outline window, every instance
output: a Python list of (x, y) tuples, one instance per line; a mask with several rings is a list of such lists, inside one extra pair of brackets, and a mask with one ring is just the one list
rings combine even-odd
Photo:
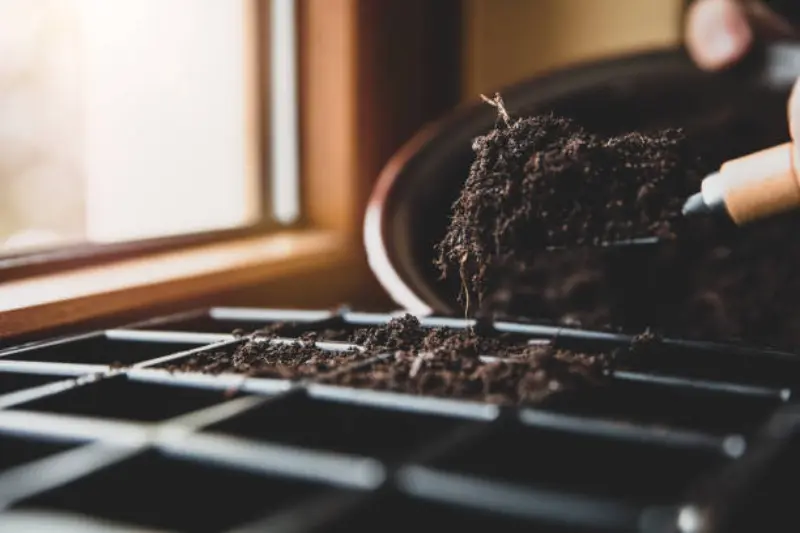
[[(0, 0), (0, 255), (0, 340), (72, 330), (80, 324), (118, 323), (119, 317), (147, 316), (153, 308), (177, 310), (207, 302), (217, 305), (327, 307), (347, 302), (356, 307), (375, 307), (386, 299), (370, 276), (362, 239), (363, 215), (375, 181), (390, 156), (419, 129), (454, 103), (458, 92), (460, 0), (63, 0)], [(49, 163), (32, 170), (34, 161), (46, 158)]]
[(0, 169), (0, 256), (11, 257), (37, 251), (113, 244), (224, 231), (274, 227), (294, 223), (299, 217), (296, 39), (294, 0), (1, 0), (0, 5)]

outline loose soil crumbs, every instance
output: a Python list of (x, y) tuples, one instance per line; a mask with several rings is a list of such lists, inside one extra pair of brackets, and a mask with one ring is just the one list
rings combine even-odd
[[(562, 392), (605, 384), (614, 359), (610, 354), (576, 353), (541, 344), (532, 344), (506, 334), (479, 335), (472, 330), (423, 327), (415, 316), (406, 315), (389, 321), (386, 325), (358, 329), (348, 338), (349, 342), (364, 347), (365, 351), (353, 349), (343, 352), (323, 350), (304, 340), (289, 344), (270, 342), (271, 337), (256, 337), (244, 341), (234, 349), (202, 352), (165, 367), (172, 372), (235, 373), (258, 377), (282, 379), (318, 378), (322, 382), (362, 388), (474, 400), (502, 404), (526, 404), (535, 403)], [(378, 356), (384, 358), (361, 366), (357, 364)], [(314, 331), (303, 335), (303, 339), (314, 339)]]
[(515, 261), (530, 265), (549, 247), (569, 247), (650, 237), (674, 239), (680, 228), (682, 203), (691, 193), (701, 170), (700, 160), (680, 130), (666, 129), (651, 134), (633, 133), (612, 137), (603, 137), (588, 132), (571, 120), (550, 114), (516, 119), (507, 118), (501, 106), (501, 119), (492, 131), (474, 141), (475, 158), (468, 177), (453, 207), (451, 221), (444, 237), (437, 247), (437, 264), (443, 277), (458, 273), (462, 282), (462, 304), (467, 305), (474, 297), (481, 301), (495, 264)]
[(289, 344), (272, 344), (265, 338), (245, 341), (231, 352), (222, 350), (199, 353), (178, 364), (173, 364), (166, 367), (169, 371), (180, 372), (196, 372), (213, 374), (226, 373), (243, 374), (254, 377), (282, 379), (294, 379), (321, 374), (358, 361), (366, 357), (363, 353), (354, 349), (343, 352), (318, 349), (314, 344), (301, 341)]
[(362, 331), (355, 337), (364, 340), (371, 350), (378, 351), (382, 348), (391, 348), (393, 353), (381, 361), (324, 378), (322, 382), (359, 388), (463, 399), (509, 405), (538, 403), (558, 393), (605, 384), (613, 358), (607, 354), (586, 354), (557, 349), (551, 346), (520, 344), (493, 338), (482, 337), (471, 331), (455, 331), (442, 328), (424, 329), (415, 317), (408, 315), (393, 320), (386, 326)]
[[(790, 135), (784, 119), (786, 95), (767, 91), (757, 97), (763, 105), (756, 112), (734, 101), (713, 112), (686, 112), (694, 106), (673, 97), (663, 98), (658, 111), (648, 110), (654, 99), (648, 94), (631, 94), (624, 104), (613, 104), (611, 112), (587, 110), (581, 100), (575, 111), (565, 102), (559, 110), (581, 117), (581, 121), (604, 134), (588, 136), (576, 123), (551, 115), (501, 121), (493, 131), (475, 141), (473, 163), (456, 203), (442, 206), (444, 224), (431, 260), (446, 279), (442, 289), (459, 296), (468, 313), (482, 312), (488, 299), (490, 312), (583, 328), (635, 332), (651, 326), (671, 337), (738, 342), (786, 350), (800, 348), (800, 312), (796, 303), (800, 295), (800, 240), (793, 237), (800, 231), (800, 213), (792, 212), (740, 228), (713, 216), (681, 221), (677, 205), (699, 189), (703, 177), (731, 158), (781, 143)], [(568, 253), (542, 253), (547, 244), (573, 244), (652, 234), (678, 235), (674, 241), (645, 253), (628, 254), (573, 247)], [(621, 160), (605, 150), (639, 143), (646, 149)], [(620, 135), (615, 123), (648, 129), (651, 134)], [(522, 265), (521, 273), (503, 271), (503, 261), (512, 267)], [(684, 131), (660, 129), (678, 122), (686, 126)], [(428, 213), (432, 226), (439, 228), (439, 216)], [(585, 181), (580, 177), (581, 157), (585, 158)], [(610, 172), (602, 169), (621, 163), (623, 168)], [(568, 185), (580, 181), (580, 186), (570, 191)], [(698, 102), (708, 95), (701, 89)], [(622, 206), (608, 205), (615, 198)], [(675, 88), (664, 88), (665, 96)]]
[(634, 336), (631, 343), (631, 352), (640, 352), (645, 351), (653, 346), (663, 342), (663, 337), (660, 333), (655, 332), (648, 328), (643, 332)]

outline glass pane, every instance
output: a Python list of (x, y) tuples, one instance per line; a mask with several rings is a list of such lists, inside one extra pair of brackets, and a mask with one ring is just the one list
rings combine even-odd
[(255, 1), (239, 0), (0, 0), (0, 254), (80, 242), (114, 242), (244, 226), (259, 220), (261, 213), (261, 146), (258, 138), (259, 118)]

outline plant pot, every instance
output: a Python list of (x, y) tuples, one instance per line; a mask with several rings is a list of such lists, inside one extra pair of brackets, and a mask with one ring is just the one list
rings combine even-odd
[[(678, 127), (702, 136), (714, 165), (729, 158), (787, 140), (786, 101), (791, 85), (800, 71), (800, 48), (783, 43), (757, 50), (736, 68), (717, 74), (704, 73), (694, 66), (682, 49), (671, 49), (632, 55), (579, 65), (518, 83), (500, 91), (511, 116), (550, 112), (570, 117), (594, 132), (610, 135), (636, 130)], [(471, 141), (491, 129), (496, 119), (496, 110), (477, 99), (428, 127), (408, 142), (383, 169), (369, 203), (363, 232), (370, 264), (379, 281), (398, 304), (414, 313), (465, 314), (457, 300), (458, 280), (443, 281), (434, 265), (434, 245), (441, 239), (449, 220), (450, 209), (467, 177), (473, 157)], [(721, 339), (738, 337), (721, 330), (712, 336)], [(546, 321), (554, 317), (538, 315), (529, 317)]]

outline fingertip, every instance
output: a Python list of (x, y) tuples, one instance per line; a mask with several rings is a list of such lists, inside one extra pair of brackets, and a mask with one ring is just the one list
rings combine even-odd
[(796, 144), (800, 139), (800, 77), (794, 84), (789, 98), (787, 111), (791, 138)]
[(698, 66), (706, 70), (719, 70), (736, 62), (745, 55), (753, 40), (753, 34), (745, 13), (734, 0), (697, 0), (690, 7), (687, 14), (686, 44), (689, 54)]

